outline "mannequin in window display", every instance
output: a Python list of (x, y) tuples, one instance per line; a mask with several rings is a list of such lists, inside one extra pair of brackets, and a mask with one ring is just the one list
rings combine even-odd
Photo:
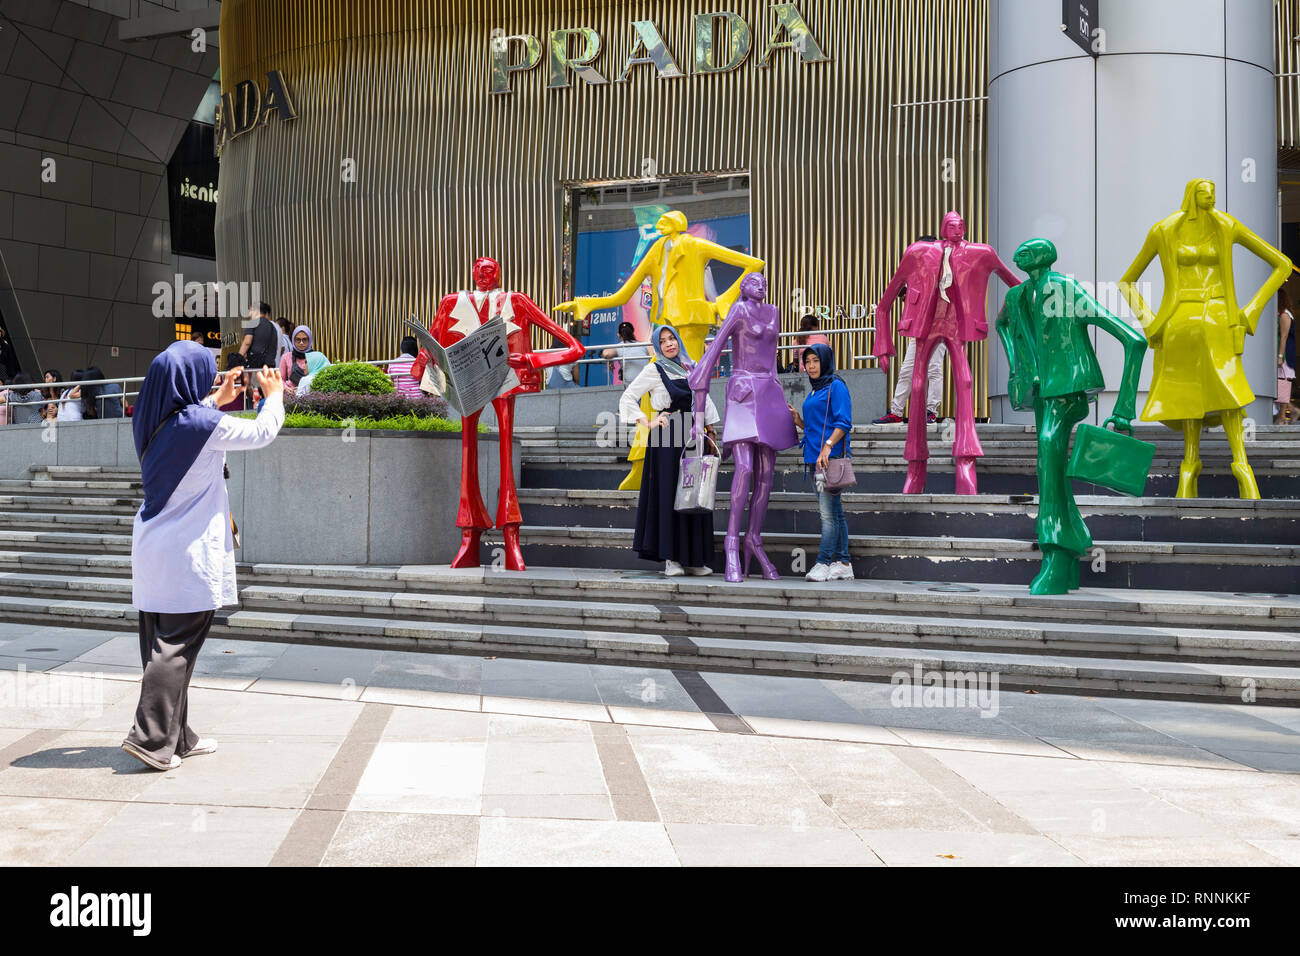
[[(747, 576), (751, 558), (756, 558), (765, 579), (776, 580), (781, 576), (762, 549), (761, 532), (772, 487), (777, 452), (794, 446), (798, 441), (793, 420), (777, 374), (777, 347), (781, 324), (778, 308), (764, 302), (768, 285), (763, 274), (748, 274), (740, 281), (739, 298), (687, 381), (693, 393), (697, 422), (692, 431), (692, 442), (697, 438), (699, 416), (705, 411), (710, 377), (729, 341), (732, 349), (732, 371), (727, 384), (722, 444), (724, 456), (729, 450), (735, 461), (730, 497), (730, 514), (724, 542), (727, 581), (738, 582)], [(744, 568), (742, 573), (740, 529), (748, 503), (749, 523), (743, 540)]]
[(1037, 462), (1039, 498), (1036, 528), (1043, 559), (1040, 571), (1031, 584), (1031, 594), (1062, 594), (1079, 587), (1079, 562), (1093, 544), (1075, 501), (1067, 471), (1072, 428), (1088, 416), (1090, 404), (1104, 388), (1104, 381), (1087, 326), (1095, 326), (1116, 338), (1124, 348), (1124, 370), (1113, 413), (1105, 422), (1119, 432), (1129, 432), (1136, 413), (1136, 395), (1146, 344), (1140, 332), (1104, 309), (1074, 278), (1051, 270), (1058, 254), (1053, 242), (1039, 238), (1022, 242), (1013, 256), (1017, 266), (1028, 273), (1029, 278), (1009, 291), (997, 321), (997, 332), (1009, 361), (1008, 395), (1014, 409), (1034, 411), (1038, 445)]
[[(894, 352), (890, 310), (904, 284), (908, 290), (898, 331), (916, 340), (910, 406), (915, 411), (927, 407), (927, 372), (932, 352), (942, 342), (948, 350), (954, 377), (956, 438), (953, 447), (956, 493), (977, 494), (975, 460), (983, 454), (974, 423), (973, 379), (965, 351), (965, 343), (987, 339), (988, 329), (985, 300), (990, 277), (996, 273), (1010, 287), (1020, 283), (989, 245), (965, 240), (966, 225), (960, 214), (952, 210), (944, 216), (938, 241), (920, 241), (910, 244), (877, 306), (873, 353), (885, 368)], [(916, 495), (925, 491), (929, 455), (924, 414), (910, 414), (905, 451), (908, 469), (903, 492)]]
[[(501, 476), (496, 524), (503, 532), (507, 570), (526, 570), (519, 543), (519, 530), (522, 520), (514, 478), (512, 448), (513, 416), (516, 394), (540, 391), (543, 369), (574, 363), (585, 353), (581, 343), (547, 316), (526, 294), (499, 289), (500, 266), (493, 258), (477, 258), (472, 269), (475, 288), (444, 296), (429, 331), (441, 346), (449, 346), (499, 315), (506, 322), (510, 372), (492, 403), (497, 418)], [(480, 491), (478, 471), (478, 426), (481, 410), (462, 418), (462, 466), (460, 504), (455, 525), (463, 530), (460, 548), (450, 566), (454, 568), (479, 567), (481, 534), (492, 526)], [(532, 351), (529, 325), (538, 326), (567, 345), (566, 351), (542, 354)], [(418, 381), (432, 357), (422, 348), (409, 373)]]
[[(739, 293), (740, 284), (746, 275), (762, 270), (765, 264), (762, 260), (688, 233), (688, 221), (684, 213), (674, 210), (662, 214), (655, 225), (661, 236), (643, 256), (622, 286), (609, 296), (581, 297), (559, 304), (555, 309), (570, 312), (579, 323), (584, 322), (590, 312), (625, 304), (636, 294), (647, 279), (651, 282), (651, 326), (670, 323), (678, 333), (689, 359), (697, 362), (702, 355), (709, 330), (726, 316)], [(708, 299), (706, 291), (706, 268), (712, 259), (742, 268), (742, 276), (713, 302)], [(629, 459), (633, 464), (632, 470), (620, 486), (621, 490), (638, 490), (645, 451), (645, 434), (639, 429)]]
[[(1188, 182), (1180, 210), (1156, 223), (1150, 230), (1139, 253), (1120, 281), (1120, 289), (1135, 313), (1154, 352), (1153, 377), (1141, 420), (1158, 421), (1184, 434), (1185, 448), (1175, 497), (1196, 497), (1201, 464), (1199, 449), (1201, 429), (1222, 424), (1232, 452), (1232, 469), (1241, 499), (1259, 499), (1258, 487), (1245, 453), (1244, 409), (1255, 397), (1246, 378), (1241, 358), (1247, 334), (1253, 335), (1264, 307), (1286, 280), (1293, 266), (1288, 258), (1233, 217), (1215, 208), (1215, 184), (1205, 178)], [(1273, 268), (1269, 278), (1244, 307), (1240, 307), (1234, 283), (1232, 246), (1239, 243)], [(1154, 258), (1159, 257), (1164, 280), (1164, 295), (1157, 314), (1152, 312), (1135, 285)]]

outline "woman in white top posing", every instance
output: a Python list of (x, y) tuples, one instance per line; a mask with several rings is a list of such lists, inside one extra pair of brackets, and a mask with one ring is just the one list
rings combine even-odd
[[(656, 360), (643, 369), (626, 388), (618, 404), (623, 424), (641, 423), (650, 429), (632, 547), (644, 560), (665, 561), (665, 575), (710, 574), (714, 553), (713, 514), (687, 514), (674, 511), (674, 504), (682, 451), (689, 440), (692, 421), (692, 395), (686, 376), (694, 364), (688, 357), (674, 329), (666, 325), (652, 330), (651, 341), (656, 353)], [(714, 438), (712, 426), (720, 417), (712, 401), (708, 398), (705, 419), (709, 436)], [(659, 414), (649, 421), (639, 407), (642, 396), (649, 393), (652, 409)]]
[(224, 478), (225, 452), (257, 449), (272, 443), (284, 421), (283, 386), (279, 371), (265, 368), (256, 376), (265, 402), (256, 420), (236, 419), (217, 410), (237, 395), (239, 368), (219, 378), (211, 351), (192, 341), (177, 341), (152, 361), (137, 399), (133, 417), (133, 433), (142, 471), (144, 502), (134, 521), (132, 552), (133, 603), (137, 610), (143, 677), (135, 723), (121, 747), (154, 770), (178, 768), (183, 757), (215, 752), (216, 741), (200, 738), (188, 725), (187, 691), (195, 663), (219, 607), (237, 603), (232, 520)]

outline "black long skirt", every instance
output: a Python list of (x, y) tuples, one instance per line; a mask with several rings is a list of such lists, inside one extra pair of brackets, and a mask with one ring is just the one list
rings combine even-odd
[(662, 562), (672, 559), (685, 567), (711, 566), (714, 556), (714, 537), (713, 514), (684, 514), (673, 510), (682, 450), (689, 433), (691, 415), (673, 414), (665, 426), (652, 430), (644, 461), (633, 548), (642, 559)]

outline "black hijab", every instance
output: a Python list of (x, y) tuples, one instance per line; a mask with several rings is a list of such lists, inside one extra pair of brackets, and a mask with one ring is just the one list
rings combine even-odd
[(804, 347), (800, 358), (801, 366), (809, 354), (817, 355), (821, 364), (819, 377), (810, 379), (810, 383), (814, 393), (830, 386), (833, 380), (844, 381), (835, 371), (834, 354), (830, 347), (824, 344), (818, 343)]

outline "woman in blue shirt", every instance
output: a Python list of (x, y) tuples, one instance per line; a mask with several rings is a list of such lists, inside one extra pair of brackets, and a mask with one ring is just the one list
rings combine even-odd
[[(822, 473), (830, 458), (840, 458), (848, 454), (848, 436), (852, 427), (851, 397), (847, 385), (835, 372), (833, 351), (825, 344), (812, 344), (802, 351), (801, 360), (812, 389), (802, 406), (802, 413), (790, 407), (796, 423), (804, 432), (802, 443), (805, 464)], [(851, 580), (854, 576), (848, 549), (848, 528), (839, 491), (826, 491), (818, 481), (818, 494), (821, 523), (821, 541), (817, 562), (806, 575), (808, 581)]]

